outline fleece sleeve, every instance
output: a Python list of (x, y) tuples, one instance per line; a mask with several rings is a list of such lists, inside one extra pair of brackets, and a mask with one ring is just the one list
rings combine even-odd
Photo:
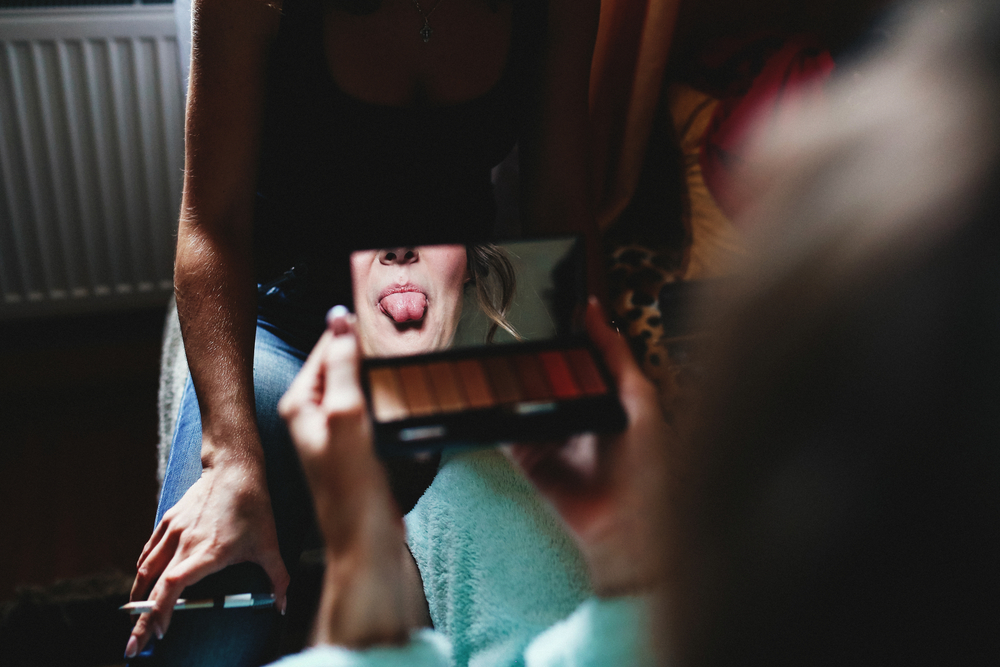
[(450, 639), (454, 665), (474, 667), (500, 667), (521, 665), (526, 647), (539, 634), (572, 614), (591, 593), (584, 560), (559, 520), (529, 483), (500, 452), (481, 450), (446, 454), (434, 482), (406, 518), (409, 547), (419, 568), (430, 613), (435, 628)]
[(598, 667), (610, 665), (631, 666), (657, 665), (649, 624), (650, 600), (642, 597), (621, 597), (606, 599), (591, 598), (585, 601), (567, 618), (555, 624), (534, 639), (525, 652), (525, 667)]
[[(642, 667), (656, 664), (648, 626), (648, 600), (636, 597), (610, 599), (587, 599), (568, 617), (552, 626), (531, 641), (525, 652), (523, 664), (527, 667), (604, 667), (611, 665), (626, 667)], [(353, 650), (332, 646), (315, 647), (275, 663), (274, 667), (449, 667), (454, 665), (450, 642), (440, 633), (429, 629), (415, 632), (408, 644), (398, 647), (380, 647), (363, 650)]]
[(375, 647), (363, 650), (354, 650), (328, 645), (314, 647), (297, 654), (285, 657), (272, 665), (272, 667), (446, 667), (452, 666), (451, 646), (447, 639), (440, 633), (427, 629), (414, 632), (409, 642), (402, 646)]

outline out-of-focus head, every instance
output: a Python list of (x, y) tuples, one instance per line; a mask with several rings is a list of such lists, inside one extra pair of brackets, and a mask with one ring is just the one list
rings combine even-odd
[(450, 346), (462, 313), (464, 286), (471, 280), (465, 245), (436, 245), (428, 246), (396, 247), (354, 252), (351, 258), (351, 268), (358, 333), (364, 353), (369, 356), (397, 356), (440, 350)]
[(691, 431), (691, 469), (679, 490), (666, 568), (670, 573), (669, 622), (674, 663), (683, 667), (791, 664), (991, 664), (1000, 656), (1000, 641), (990, 629), (1000, 618), (1000, 591), (994, 571), (1000, 556), (1000, 502), (997, 403), (1000, 399), (999, 234), (1000, 4), (985, 0), (903, 6), (906, 19), (887, 47), (834, 82), (823, 98), (777, 115), (761, 134), (753, 164), (756, 196), (743, 226), (757, 231), (749, 261), (735, 269), (740, 276), (703, 305), (703, 326), (717, 334), (704, 388), (705, 399)]
[(779, 109), (762, 122), (745, 160), (747, 167), (739, 179), (746, 191), (755, 193), (751, 205), (743, 211), (741, 227), (757, 230), (756, 271), (766, 263), (778, 271), (787, 269), (784, 257), (796, 262), (804, 246), (815, 246), (848, 230), (856, 242), (842, 250), (862, 253), (866, 247), (877, 247), (897, 233), (902, 243), (929, 241), (953, 219), (962, 217), (960, 203), (981, 187), (987, 163), (993, 159), (999, 124), (991, 113), (997, 101), (997, 81), (986, 24), (995, 10), (983, 3), (960, 0), (948, 3), (903, 4), (887, 22), (894, 35), (862, 62), (848, 63), (825, 90)]

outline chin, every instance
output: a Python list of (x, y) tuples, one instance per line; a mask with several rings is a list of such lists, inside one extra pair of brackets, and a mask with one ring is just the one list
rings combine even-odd
[(410, 330), (379, 337), (375, 346), (380, 356), (396, 356), (411, 355), (443, 349), (448, 344), (443, 344), (435, 337), (418, 330), (412, 329)]

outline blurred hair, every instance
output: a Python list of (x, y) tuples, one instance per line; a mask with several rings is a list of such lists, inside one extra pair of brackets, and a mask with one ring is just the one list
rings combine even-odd
[(668, 547), (670, 648), (674, 663), (686, 667), (726, 665), (995, 664), (1000, 657), (1000, 453), (1000, 198), (997, 77), (1000, 7), (992, 0), (919, 6), (908, 19), (901, 39), (855, 75), (834, 85), (826, 102), (779, 121), (763, 140), (755, 167), (761, 175), (760, 197), (749, 216), (758, 232), (754, 257), (723, 292), (702, 304), (703, 326), (717, 333), (680, 492), (674, 493), (673, 533)]
[(519, 341), (523, 339), (507, 319), (507, 315), (513, 302), (516, 290), (516, 274), (506, 252), (501, 246), (490, 243), (467, 245), (467, 259), (469, 272), (474, 286), (479, 307), (491, 323), (485, 341), (491, 344), (498, 329), (502, 328)]

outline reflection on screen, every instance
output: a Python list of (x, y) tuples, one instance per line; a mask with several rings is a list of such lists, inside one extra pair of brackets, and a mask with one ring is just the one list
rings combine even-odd
[(576, 236), (552, 239), (504, 242), (499, 244), (412, 246), (355, 251), (350, 258), (359, 337), (366, 357), (402, 356), (468, 346), (546, 340), (574, 332), (574, 317), (584, 297), (582, 242)]

